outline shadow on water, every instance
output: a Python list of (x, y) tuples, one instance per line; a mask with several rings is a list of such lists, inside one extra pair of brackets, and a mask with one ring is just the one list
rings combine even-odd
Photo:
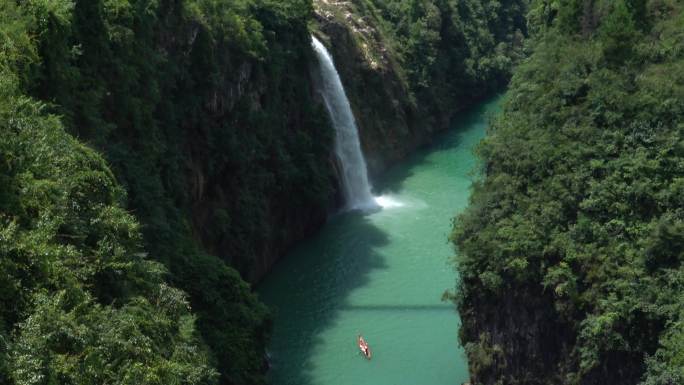
[[(327, 224), (319, 234), (299, 247), (278, 264), (267, 280), (257, 288), (264, 301), (272, 306), (275, 313), (274, 337), (272, 343), (272, 380), (272, 384), (314, 385), (311, 364), (312, 353), (322, 341), (320, 334), (336, 323), (340, 312), (350, 308), (346, 303), (349, 292), (369, 284), (368, 274), (372, 271), (387, 268), (385, 260), (376, 250), (389, 242), (387, 234), (372, 224), (364, 214), (357, 211), (338, 215)], [(283, 361), (287, 362), (288, 369), (281, 366)], [(350, 335), (351, 343), (355, 335)], [(287, 336), (285, 341), (281, 336)]]
[[(453, 148), (459, 144), (463, 130), (477, 124), (482, 124), (482, 115), (488, 116), (487, 112), (491, 108), (490, 103), (481, 103), (475, 107), (461, 112), (453, 118), (449, 129), (444, 132), (439, 134), (427, 145), (422, 148), (398, 165), (391, 168), (375, 183), (374, 191), (380, 195), (388, 193), (397, 193), (402, 189), (404, 181), (411, 177), (418, 166), (426, 166), (430, 164), (429, 156), (431, 156), (442, 151), (447, 151)], [(493, 99), (496, 104), (501, 97), (499, 96)], [(490, 116), (484, 121), (488, 123)]]
[[(257, 288), (261, 297), (274, 311), (274, 330), (271, 345), (272, 358), (271, 383), (275, 385), (317, 385), (314, 373), (317, 363), (314, 355), (328, 348), (326, 338), (333, 338), (325, 332), (343, 326), (343, 337), (332, 336), (336, 338), (349, 338), (350, 354), (356, 354), (353, 343), (357, 331), (349, 325), (341, 325), (344, 320), (343, 312), (362, 312), (374, 315), (384, 312), (454, 312), (453, 306), (446, 304), (411, 304), (383, 303), (358, 305), (351, 303), (352, 292), (369, 285), (371, 274), (388, 269), (388, 263), (379, 251), (390, 243), (390, 235), (374, 224), (369, 217), (358, 211), (337, 215), (330, 220), (317, 235), (302, 243), (278, 263), (269, 275)], [(488, 110), (490, 103), (485, 103), (474, 109), (463, 113), (452, 124), (452, 129), (437, 137), (431, 145), (419, 151), (401, 164), (389, 170), (377, 184), (376, 192), (385, 193), (399, 192), (404, 186), (405, 181), (413, 175), (417, 167), (423, 167), (431, 163), (432, 156), (452, 149), (462, 143), (465, 127), (482, 124), (482, 114)], [(338, 355), (347, 355), (346, 350)]]
[(453, 305), (449, 304), (439, 305), (429, 304), (431, 305), (384, 305), (351, 305), (342, 307), (343, 310), (360, 311), (432, 311), (448, 311), (452, 312), (455, 311)]

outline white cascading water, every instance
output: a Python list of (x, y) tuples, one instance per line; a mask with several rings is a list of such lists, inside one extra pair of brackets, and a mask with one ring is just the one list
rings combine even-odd
[(355, 209), (368, 210), (378, 208), (377, 204), (371, 193), (371, 188), (368, 180), (366, 164), (361, 150), (356, 123), (348, 100), (339, 76), (332, 59), (324, 45), (312, 35), (312, 44), (320, 64), (321, 81), (320, 90), (329, 113), (336, 132), (335, 151), (342, 168), (342, 181), (347, 209)]

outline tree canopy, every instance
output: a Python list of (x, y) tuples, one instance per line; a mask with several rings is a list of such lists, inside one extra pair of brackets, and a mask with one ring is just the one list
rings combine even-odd
[[(684, 223), (682, 195), (684, 164), (684, 133), (682, 99), (684, 95), (684, 21), (680, 2), (627, 0), (550, 2), (533, 0), (528, 18), (533, 36), (529, 46), (532, 53), (515, 72), (502, 115), (494, 121), (487, 138), (479, 148), (485, 178), (475, 184), (469, 209), (456, 220), (453, 238), (458, 250), (457, 264), (461, 277), (457, 302), (464, 319), (461, 336), (467, 348), (476, 380), (488, 383), (562, 383), (676, 384), (684, 382), (682, 359), (684, 308)], [(554, 325), (550, 329), (563, 340), (556, 345), (562, 353), (546, 352), (555, 359), (546, 368), (531, 363), (526, 382), (523, 368), (505, 368), (514, 347), (496, 339), (484, 325), (496, 324), (493, 308), (517, 301), (528, 306), (521, 314), (534, 312)], [(506, 329), (507, 338), (514, 339), (525, 334), (522, 330)], [(506, 314), (500, 316), (523, 319), (524, 315)]]
[(0, 25), (3, 44), (0, 50), (0, 133), (0, 353), (0, 382), (19, 384), (59, 383), (64, 384), (102, 383), (123, 384), (214, 384), (218, 376), (210, 362), (210, 354), (200, 338), (185, 294), (164, 281), (165, 270), (161, 265), (144, 257), (139, 223), (124, 209), (125, 195), (102, 157), (67, 134), (59, 118), (46, 112), (46, 106), (22, 94), (20, 84), (26, 68), (36, 57), (22, 12), (11, 2), (4, 2), (0, 9)]

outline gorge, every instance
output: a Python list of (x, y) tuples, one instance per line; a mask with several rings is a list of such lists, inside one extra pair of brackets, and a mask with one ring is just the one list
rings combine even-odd
[[(684, 383), (684, 107), (684, 7), (679, 0), (9, 0), (0, 2), (0, 383), (11, 385), (143, 384), (224, 385), (386, 383), (500, 385), (679, 385)], [(353, 341), (362, 333), (375, 351), (371, 362), (358, 357)]]
[[(286, 251), (318, 230), (343, 203), (334, 151), (335, 134), (326, 107), (310, 76), (319, 63), (311, 46), (311, 33), (325, 43), (336, 63), (357, 122), (362, 151), (368, 155), (369, 174), (375, 178), (446, 128), (447, 117), (471, 105), (505, 80), (521, 48), (522, 6), (486, 9), (478, 0), (455, 5), (429, 1), (404, 10), (406, 3), (248, 0), (90, 0), (0, 2), (0, 115), (0, 172), (0, 253), (0, 382), (11, 384), (40, 383), (259, 384), (266, 382), (264, 354), (272, 326), (272, 314), (251, 289)], [(397, 206), (390, 196), (379, 196), (381, 206)], [(400, 15), (412, 29), (398, 28)], [(439, 43), (457, 41), (459, 49)], [(473, 33), (474, 24), (488, 25)]]
[[(458, 317), (451, 304), (440, 300), (444, 290), (453, 284), (454, 272), (447, 262), (451, 251), (446, 241), (447, 232), (436, 230), (448, 228), (452, 217), (467, 205), (472, 173), (476, 163), (472, 150), (484, 134), (487, 120), (499, 110), (499, 99), (492, 99), (461, 115), (447, 132), (439, 136), (436, 145), (421, 150), (387, 172), (377, 183), (376, 189), (394, 204), (372, 213), (347, 212), (332, 219), (312, 238), (303, 242), (280, 262), (258, 287), (259, 294), (274, 312), (274, 325), (270, 355), (272, 383), (276, 385), (341, 385), (353, 383), (458, 385), (469, 380), (465, 353), (458, 345)], [(361, 357), (355, 343), (356, 334), (363, 334), (373, 350), (373, 360), (367, 361)]]

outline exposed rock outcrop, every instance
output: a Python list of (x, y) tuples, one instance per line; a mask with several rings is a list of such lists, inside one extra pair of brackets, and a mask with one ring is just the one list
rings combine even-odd
[[(341, 77), (358, 123), (362, 145), (371, 176), (376, 177), (385, 169), (403, 158), (416, 148), (429, 140), (433, 132), (446, 128), (449, 120), (446, 116), (429, 121), (421, 112), (412, 96), (396, 57), (392, 56), (382, 35), (373, 25), (370, 17), (353, 14), (354, 10), (349, 2), (329, 0), (314, 2), (317, 6), (315, 15), (320, 29), (317, 33), (330, 49)], [(330, 11), (331, 7), (337, 12)]]

